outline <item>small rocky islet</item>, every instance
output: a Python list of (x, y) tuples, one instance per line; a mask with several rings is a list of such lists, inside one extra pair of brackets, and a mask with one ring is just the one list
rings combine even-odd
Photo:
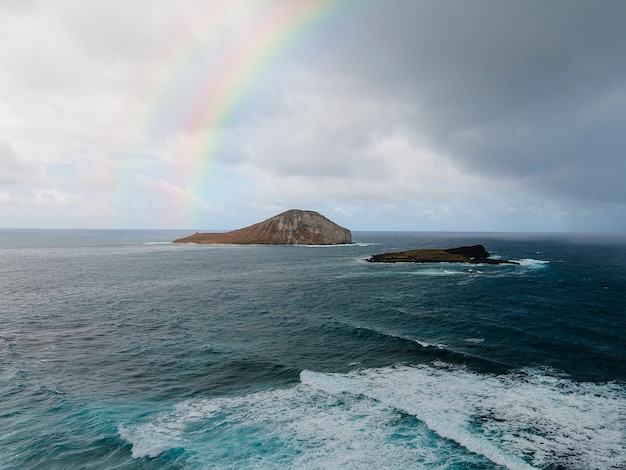
[(481, 243), (477, 245), (465, 246), (455, 248), (439, 249), (416, 249), (397, 252), (391, 252), (373, 255), (367, 261), (371, 262), (386, 263), (396, 263), (400, 262), (409, 263), (461, 263), (484, 264), (520, 264), (514, 261), (491, 258), (490, 254)]

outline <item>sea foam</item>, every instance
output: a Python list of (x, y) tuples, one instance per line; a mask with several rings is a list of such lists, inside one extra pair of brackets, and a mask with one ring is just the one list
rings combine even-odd
[[(442, 442), (422, 424), (377, 401), (350, 395), (340, 398), (341, 386), (336, 382), (336, 394), (330, 394), (303, 384), (290, 388), (259, 392), (237, 397), (186, 400), (170, 411), (158, 414), (142, 424), (120, 426), (119, 435), (131, 444), (133, 458), (156, 458), (170, 450), (183, 448), (188, 455), (191, 468), (363, 468), (415, 468), (416, 461), (431, 468), (445, 468), (459, 460), (458, 450), (450, 443)], [(460, 460), (476, 464), (482, 463), (479, 456), (467, 455)]]
[(302, 372), (303, 382), (332, 394), (345, 393), (361, 395), (414, 416), (443, 438), (453, 440), (471, 452), (482, 454), (493, 462), (511, 469), (542, 467), (559, 464), (569, 468), (622, 468), (626, 463), (626, 389), (622, 386), (607, 384), (580, 384), (528, 371), (520, 374), (501, 376), (480, 375), (466, 370), (441, 364), (440, 367), (423, 366), (373, 369), (341, 375)]
[(299, 385), (233, 397), (188, 400), (139, 424), (120, 426), (120, 435), (132, 445), (133, 457), (155, 457), (166, 450), (183, 447), (201, 467), (209, 462), (229, 468), (415, 468), (451, 468), (454, 463), (485, 468), (501, 466), (510, 469), (543, 468), (559, 464), (565, 468), (622, 468), (626, 463), (626, 389), (620, 384), (581, 384), (533, 371), (501, 376), (479, 374), (443, 363), (432, 366), (404, 366), (357, 370), (345, 374), (302, 371)]
[(522, 266), (532, 268), (544, 268), (548, 266), (550, 262), (551, 261), (545, 260), (541, 260), (526, 258), (517, 260), (515, 261), (518, 263)]

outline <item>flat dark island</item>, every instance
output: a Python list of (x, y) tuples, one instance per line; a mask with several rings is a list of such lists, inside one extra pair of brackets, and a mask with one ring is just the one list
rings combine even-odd
[(403, 262), (416, 263), (442, 263), (440, 262), (455, 263), (490, 264), (520, 264), (516, 262), (499, 259), (493, 259), (482, 244), (470, 246), (464, 246), (456, 248), (440, 249), (416, 249), (398, 252), (392, 252), (373, 255), (366, 261), (372, 262), (391, 263)]

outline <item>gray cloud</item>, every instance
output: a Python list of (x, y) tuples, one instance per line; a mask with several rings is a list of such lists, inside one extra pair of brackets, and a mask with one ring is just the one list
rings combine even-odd
[(317, 61), (330, 70), (358, 76), (370, 86), (369, 93), (376, 96), (392, 95), (392, 99), (410, 103), (415, 113), (411, 123), (433, 148), (450, 157), (468, 171), (520, 179), (536, 190), (564, 196), (619, 201), (626, 201), (626, 188), (620, 180), (625, 168), (626, 134), (618, 123), (626, 121), (626, 63), (623, 59), (623, 46), (626, 42), (623, 20), (626, 16), (626, 3), (614, 1), (586, 2), (537, 1), (427, 2), (397, 1), (384, 3), (370, 2), (354, 22), (330, 40), (334, 42)]
[(12, 146), (5, 142), (0, 141), (0, 186), (4, 186), (35, 182), (42, 179), (45, 175), (44, 169), (33, 165), (18, 158)]

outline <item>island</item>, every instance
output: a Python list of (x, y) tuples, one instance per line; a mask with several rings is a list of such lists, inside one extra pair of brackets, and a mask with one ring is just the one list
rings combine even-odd
[(219, 244), (255, 244), (278, 245), (327, 245), (348, 244), (352, 243), (352, 236), (349, 230), (338, 225), (315, 211), (292, 209), (250, 226), (224, 233), (197, 233), (174, 241), (174, 243)]
[(367, 261), (371, 262), (388, 263), (406, 262), (415, 263), (439, 263), (443, 262), (450, 263), (494, 264), (520, 264), (518, 262), (499, 259), (492, 259), (490, 254), (482, 244), (470, 246), (464, 246), (456, 248), (440, 249), (416, 249), (398, 252), (392, 252), (373, 255)]

